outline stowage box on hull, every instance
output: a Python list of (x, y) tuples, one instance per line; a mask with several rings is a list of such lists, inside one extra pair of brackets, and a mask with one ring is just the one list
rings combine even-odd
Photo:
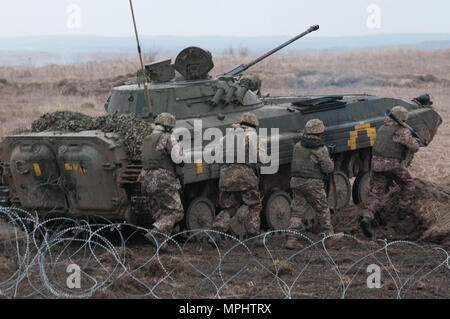
[(8, 183), (10, 188), (12, 203), (25, 208), (48, 212), (68, 212), (74, 214), (92, 214), (116, 218), (123, 217), (129, 204), (127, 195), (124, 189), (118, 186), (118, 178), (128, 163), (126, 152), (117, 135), (95, 131), (84, 131), (86, 132), (65, 134), (50, 132), (37, 133), (8, 136), (3, 143), (3, 149), (1, 161), (5, 169), (4, 176)]

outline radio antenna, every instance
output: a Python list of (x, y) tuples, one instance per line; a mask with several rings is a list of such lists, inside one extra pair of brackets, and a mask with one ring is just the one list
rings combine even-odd
[(146, 101), (148, 109), (149, 115), (149, 121), (153, 123), (153, 115), (151, 106), (149, 93), (147, 85), (146, 80), (145, 72), (143, 63), (141, 49), (139, 40), (138, 35), (135, 18), (132, 0), (129, 0), (132, 16), (135, 33), (137, 45), (142, 74)]

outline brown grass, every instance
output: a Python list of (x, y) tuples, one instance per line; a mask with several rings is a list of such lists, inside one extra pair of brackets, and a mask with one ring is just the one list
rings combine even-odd
[[(450, 100), (450, 50), (441, 50), (424, 52), (408, 49), (390, 49), (377, 51), (360, 51), (340, 53), (299, 54), (275, 55), (252, 68), (251, 72), (260, 76), (263, 82), (263, 93), (269, 92), (273, 95), (306, 94), (365, 93), (398, 98), (413, 98), (424, 92), (431, 94), (436, 109), (445, 120), (432, 144), (417, 154), (411, 169), (413, 175), (421, 179), (441, 184), (450, 185), (450, 128), (449, 124), (450, 114), (447, 104)], [(122, 61), (105, 62), (80, 65), (50, 65), (36, 68), (28, 67), (0, 67), (0, 136), (19, 127), (29, 126), (33, 120), (45, 113), (60, 110), (69, 110), (82, 112), (91, 115), (104, 115), (104, 104), (112, 87), (128, 79), (134, 80), (138, 65), (137, 61), (127, 59)], [(211, 74), (218, 74), (238, 64), (250, 61), (256, 56), (244, 55), (221, 55), (214, 58), (216, 67)]]

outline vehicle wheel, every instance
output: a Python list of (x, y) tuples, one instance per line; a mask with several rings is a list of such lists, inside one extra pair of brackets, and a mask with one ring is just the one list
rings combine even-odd
[[(351, 185), (349, 180), (346, 174), (342, 171), (338, 171), (334, 173), (334, 177), (336, 186), (337, 200), (337, 211), (347, 206), (349, 203), (351, 195)], [(329, 204), (329, 207), (333, 208), (335, 199), (334, 198), (333, 184), (330, 184), (329, 188), (328, 197), (327, 199)]]
[(9, 199), (9, 190), (8, 186), (0, 186), (0, 207), (6, 207), (10, 206)]
[(351, 155), (347, 162), (347, 176), (350, 178), (355, 177), (358, 172), (360, 168), (360, 158), (358, 153), (355, 153)]
[(368, 201), (370, 190), (370, 172), (361, 172), (356, 178), (353, 184), (352, 192), (353, 202), (356, 204), (366, 204)]
[(187, 209), (185, 217), (186, 228), (189, 230), (200, 229), (211, 229), (215, 216), (215, 207), (213, 203), (209, 199), (205, 197), (197, 197), (192, 200)]
[(287, 192), (281, 191), (275, 191), (269, 195), (265, 203), (264, 208), (264, 212), (265, 220), (269, 229), (278, 230), (287, 229), (289, 225), (291, 216), (291, 198)]

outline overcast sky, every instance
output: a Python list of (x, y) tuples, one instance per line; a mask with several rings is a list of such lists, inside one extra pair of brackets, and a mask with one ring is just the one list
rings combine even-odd
[[(346, 36), (376, 34), (407, 33), (450, 33), (450, 0), (444, 0), (320, 0), (133, 0), (139, 32), (143, 35), (169, 35), (188, 36), (211, 35), (245, 36), (286, 35), (297, 34), (313, 24), (320, 24), (321, 30), (311, 36)], [(128, 0), (0, 0), (0, 37), (7, 37), (41, 35), (73, 35), (132, 36), (133, 32)]]

